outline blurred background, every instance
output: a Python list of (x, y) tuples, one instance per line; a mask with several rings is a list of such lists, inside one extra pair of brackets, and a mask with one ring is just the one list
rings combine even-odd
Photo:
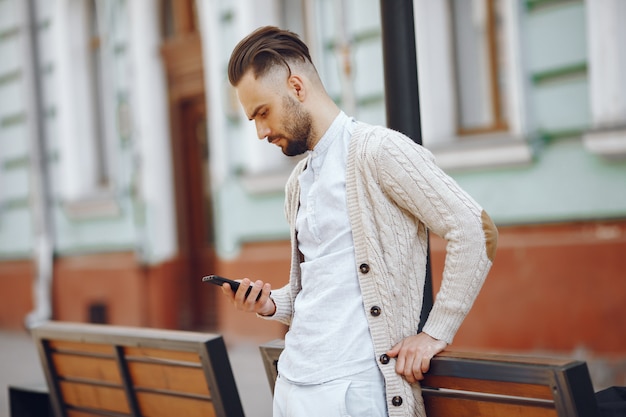
[[(348, 114), (368, 123), (386, 124), (380, 4), (375, 0), (0, 0), (0, 331), (23, 332), (25, 327), (47, 319), (221, 332), (230, 346), (261, 343), (284, 336), (284, 326), (234, 312), (215, 289), (199, 281), (207, 274), (268, 280), (275, 288), (287, 283), (290, 260), (288, 228), (283, 215), (283, 185), (295, 161), (257, 138), (254, 126), (243, 114), (225, 71), (234, 44), (258, 26), (270, 24), (296, 31), (307, 43), (329, 93)], [(420, 106), (423, 141), (444, 169), (489, 212), (501, 231), (496, 262), (478, 299), (451, 347), (458, 349), (568, 356), (588, 360), (595, 388), (626, 384), (626, 25), (626, 2), (621, 0), (414, 0)], [(436, 291), (443, 267), (445, 241), (432, 236), (433, 281)]]

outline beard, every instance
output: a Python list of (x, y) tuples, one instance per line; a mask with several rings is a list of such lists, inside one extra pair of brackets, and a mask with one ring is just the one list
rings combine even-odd
[(268, 137), (269, 142), (281, 136), (288, 142), (282, 149), (283, 153), (288, 156), (294, 156), (303, 154), (307, 151), (312, 140), (312, 120), (311, 116), (302, 106), (298, 101), (289, 96), (284, 96), (283, 101), (283, 106), (282, 110), (284, 115), (282, 122), (285, 133)]

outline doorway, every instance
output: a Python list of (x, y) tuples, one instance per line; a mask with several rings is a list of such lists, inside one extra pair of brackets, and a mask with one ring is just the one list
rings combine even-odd
[(213, 273), (215, 260), (209, 162), (209, 147), (208, 143), (202, 42), (198, 27), (198, 17), (194, 0), (161, 0), (161, 31), (163, 39), (161, 53), (167, 76), (176, 205), (179, 255), (182, 262), (180, 297), (179, 327), (189, 329), (216, 330), (217, 321), (215, 301), (218, 289), (201, 283), (201, 277)]
[(211, 274), (214, 269), (215, 260), (212, 200), (209, 173), (209, 160), (210, 151), (207, 133), (205, 100), (202, 94), (189, 99), (181, 100), (178, 109), (180, 113), (179, 136), (180, 162), (177, 166), (181, 176), (177, 186), (181, 188), (179, 207), (179, 240), (182, 254), (186, 260), (187, 279), (186, 300), (189, 327), (215, 330), (217, 324), (215, 303), (216, 289), (201, 282), (202, 276)]

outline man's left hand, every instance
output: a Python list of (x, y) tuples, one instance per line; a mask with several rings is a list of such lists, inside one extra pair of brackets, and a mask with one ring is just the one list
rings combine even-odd
[(416, 335), (408, 337), (404, 339), (387, 352), (387, 356), (397, 358), (396, 365), (396, 372), (405, 377), (409, 383), (414, 383), (423, 379), (425, 374), (430, 368), (430, 360), (437, 354), (443, 351), (448, 346), (445, 341), (438, 340), (423, 332)]

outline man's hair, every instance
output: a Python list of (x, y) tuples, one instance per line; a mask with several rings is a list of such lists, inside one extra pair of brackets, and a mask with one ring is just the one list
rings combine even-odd
[(290, 62), (294, 63), (298, 61), (308, 62), (313, 66), (308, 47), (295, 33), (272, 26), (265, 26), (254, 31), (238, 43), (231, 55), (228, 67), (228, 74), (231, 85), (237, 86), (246, 72), (251, 68), (255, 78), (262, 76), (278, 65), (283, 65), (291, 76)]

